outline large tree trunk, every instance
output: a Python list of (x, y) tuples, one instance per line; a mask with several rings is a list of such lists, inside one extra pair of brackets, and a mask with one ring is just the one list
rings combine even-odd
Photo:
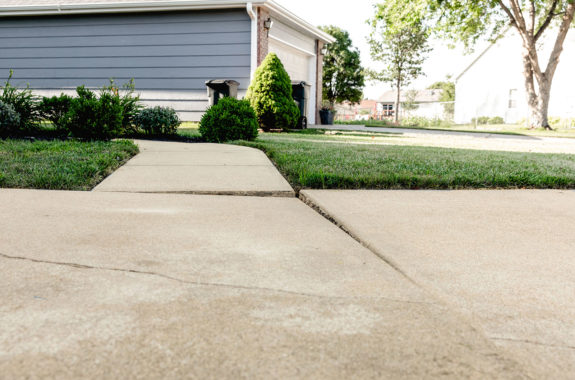
[(540, 87), (538, 92), (535, 86), (535, 75), (528, 51), (526, 51), (523, 58), (524, 68), (524, 74), (526, 95), (529, 114), (528, 124), (530, 128), (543, 128), (550, 129), (548, 121), (548, 109), (550, 97), (550, 83), (546, 81)]
[(395, 124), (399, 125), (399, 118), (400, 106), (401, 86), (401, 81), (399, 80), (398, 79), (396, 84), (397, 90), (397, 95), (395, 105)]

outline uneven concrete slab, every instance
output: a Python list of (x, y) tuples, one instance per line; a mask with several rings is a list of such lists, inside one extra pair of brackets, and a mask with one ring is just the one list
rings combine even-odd
[(215, 194), (294, 196), (293, 190), (262, 151), (250, 148), (221, 144), (195, 144), (147, 141), (142, 140), (137, 142), (142, 152), (98, 185), (93, 191), (100, 192), (182, 193)]
[(2, 267), (0, 287), (0, 375), (7, 378), (254, 378), (478, 378), (526, 378), (532, 369), (511, 360), (465, 318), (446, 307), (296, 199), (152, 194), (95, 193), (0, 190), (1, 219), (0, 260)]
[(493, 342), (511, 353), (522, 363), (529, 363), (537, 367), (536, 378), (569, 378), (575, 374), (575, 259), (575, 191), (524, 191), (304, 191), (303, 195), (361, 241), (417, 282), (466, 313), (476, 323), (482, 327)]

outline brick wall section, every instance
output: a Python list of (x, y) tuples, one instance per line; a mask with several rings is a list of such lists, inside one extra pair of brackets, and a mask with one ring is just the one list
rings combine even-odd
[(264, 23), (270, 16), (268, 11), (262, 8), (258, 8), (258, 56), (257, 65), (259, 66), (268, 54), (269, 48), (268, 41), (269, 43), (268, 32), (264, 27)]
[(316, 92), (316, 124), (321, 124), (320, 120), (319, 111), (322, 105), (323, 73), (323, 59), (322, 50), (325, 44), (321, 41), (317, 40), (316, 43), (316, 55), (317, 59), (316, 68), (317, 72), (316, 87), (317, 91)]

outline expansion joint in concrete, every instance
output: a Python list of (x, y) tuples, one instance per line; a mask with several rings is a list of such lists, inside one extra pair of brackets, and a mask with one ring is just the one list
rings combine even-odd
[(419, 283), (412, 278), (393, 260), (362, 239), (356, 234), (345, 226), (342, 222), (328, 212), (311, 199), (301, 192), (298, 192), (297, 196), (300, 200), (318, 213), (330, 222), (335, 225), (352, 238), (396, 271), (402, 276), (415, 285), (419, 287), (423, 287)]

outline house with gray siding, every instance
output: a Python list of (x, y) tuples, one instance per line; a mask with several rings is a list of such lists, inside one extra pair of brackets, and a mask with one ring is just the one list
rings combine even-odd
[(197, 121), (209, 105), (205, 81), (215, 79), (231, 79), (240, 83), (238, 94), (241, 98), (245, 93), (255, 70), (269, 52), (277, 53), (293, 81), (306, 81), (310, 86), (308, 121), (315, 124), (321, 100), (323, 45), (334, 41), (332, 37), (270, 0), (250, 1), (224, 0), (1, 0), (0, 5), (0, 77), (7, 77), (10, 69), (14, 70), (13, 84), (28, 85), (40, 95), (51, 95), (72, 91), (80, 85), (97, 88), (107, 84), (112, 77), (119, 85), (133, 79), (144, 104), (170, 106), (177, 110), (183, 120)]

